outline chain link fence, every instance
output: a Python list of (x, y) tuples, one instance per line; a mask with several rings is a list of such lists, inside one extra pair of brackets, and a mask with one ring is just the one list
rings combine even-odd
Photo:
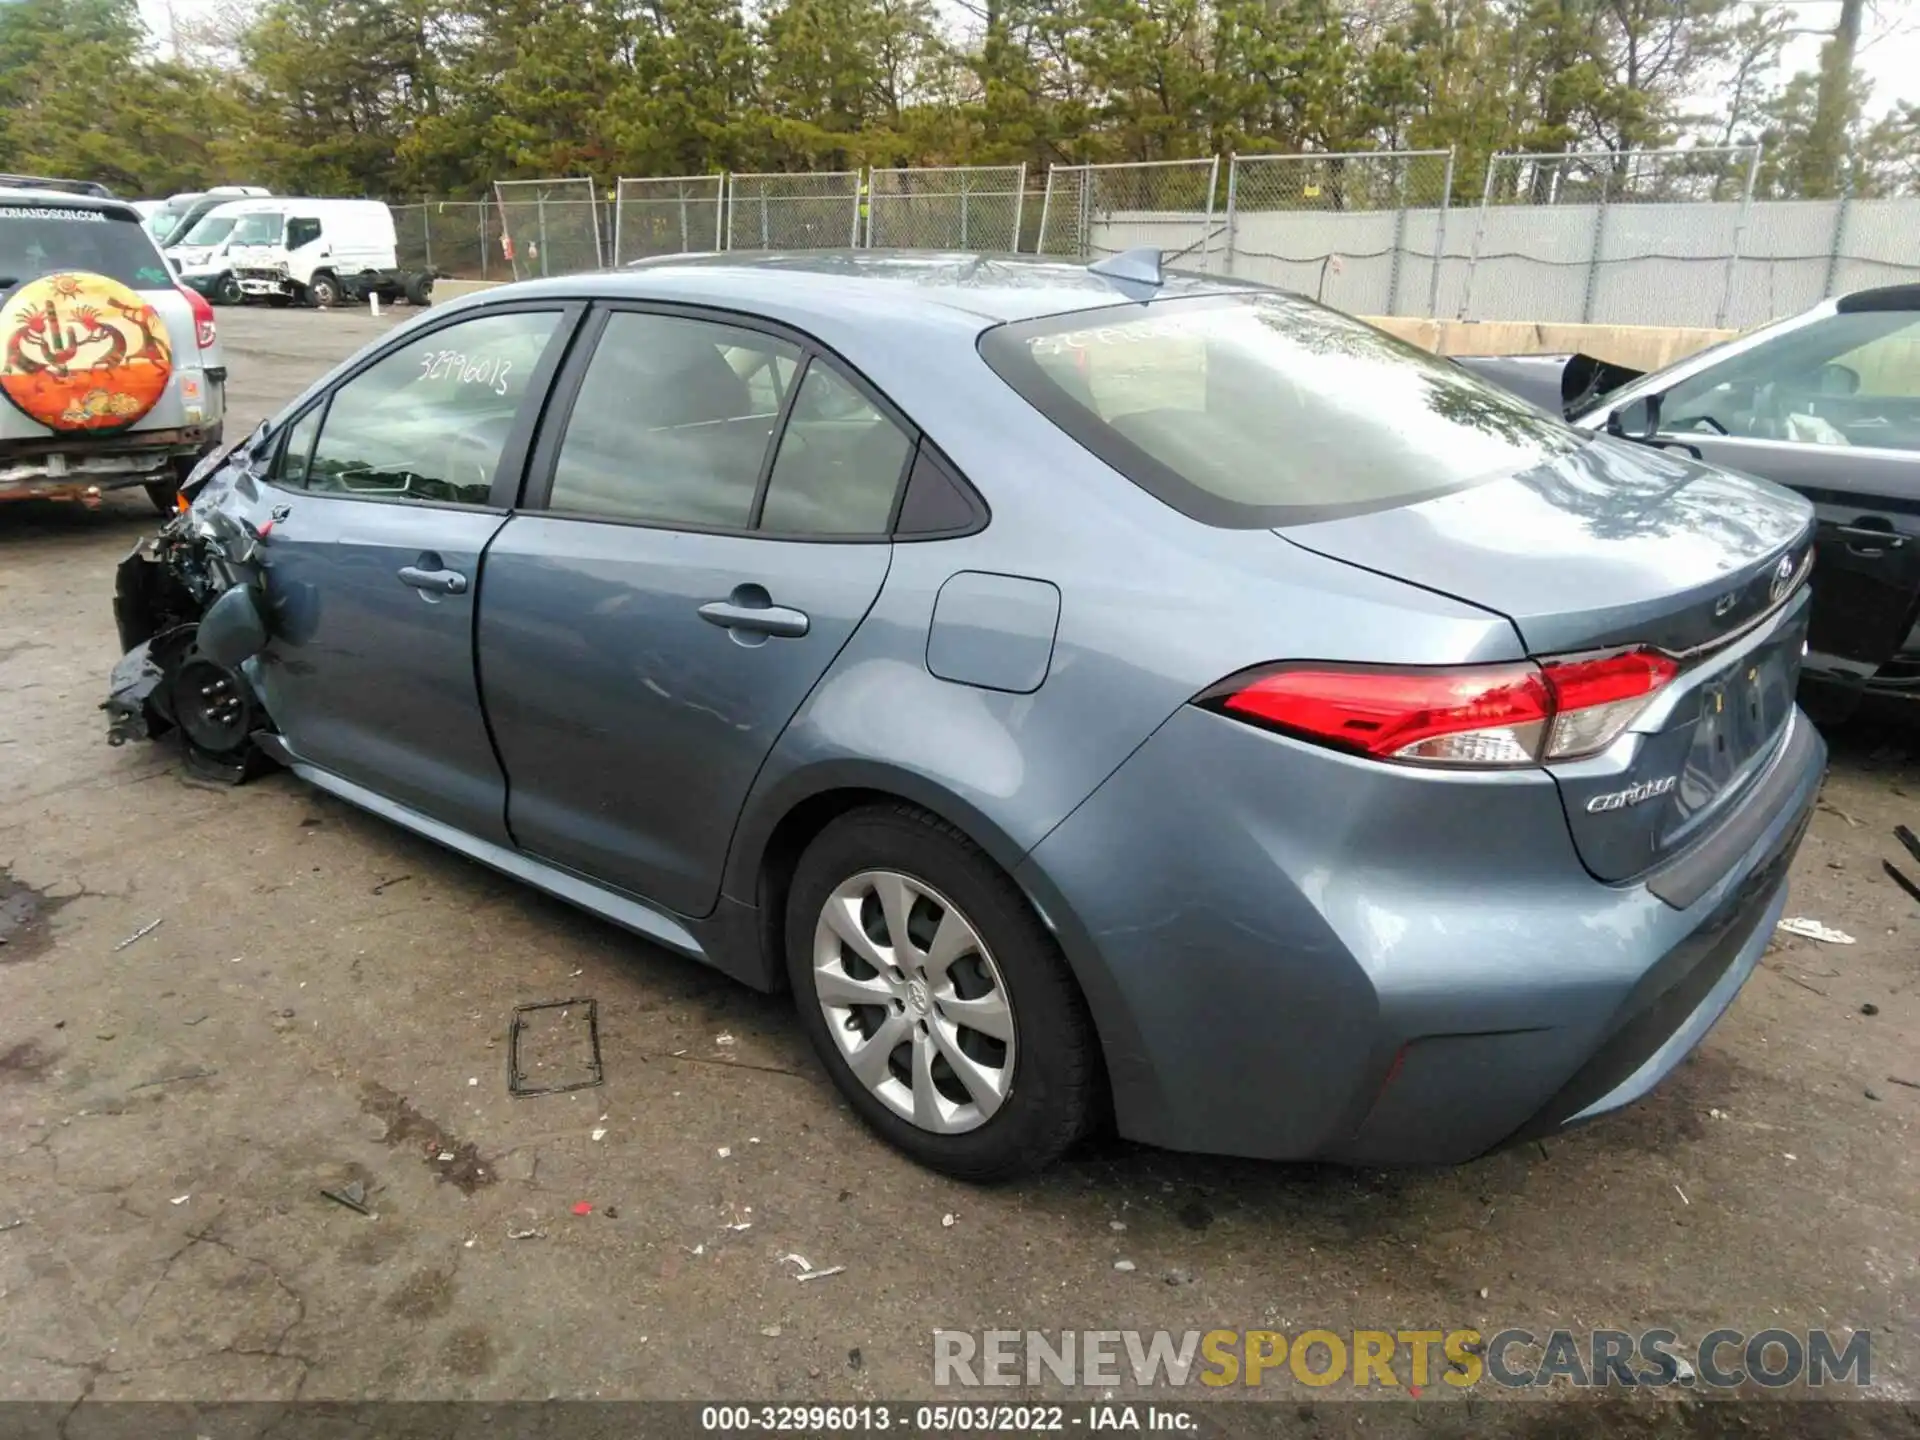
[(760, 250), (820, 249), (858, 247), (862, 231), (862, 172), (856, 171), (797, 173), (732, 173), (728, 178), (726, 248)]
[(1224, 217), (1216, 203), (1220, 166), (1218, 157), (1206, 159), (1050, 167), (1037, 248), (1043, 254), (1095, 259), (1139, 247), (1158, 247), (1170, 268), (1211, 269), (1224, 249)]
[(1028, 168), (1023, 164), (1014, 166), (963, 166), (910, 169), (872, 169), (869, 173), (865, 243), (870, 247), (973, 251), (1018, 250)]
[(726, 176), (713, 175), (677, 177), (621, 178), (616, 185), (612, 253), (615, 266), (654, 255), (719, 251), (721, 245)]
[(431, 201), (391, 206), (396, 226), (397, 262), (403, 269), (428, 271), (438, 276), (468, 280), (491, 280), (511, 278), (512, 270), (497, 249), (499, 226), (492, 203), (484, 201)]
[(1436, 300), (1447, 236), (1453, 176), (1452, 150), (1234, 156), (1229, 175), (1224, 255), (1226, 272), (1313, 296), (1354, 314), (1430, 315)]
[(501, 257), (516, 279), (574, 274), (603, 268), (606, 249), (602, 233), (601, 208), (592, 179), (553, 179), (494, 182), (499, 221)]
[(1760, 157), (1758, 147), (1494, 155), (1489, 165), (1473, 233), (1459, 311), (1461, 318), (1718, 326), (1726, 325)]

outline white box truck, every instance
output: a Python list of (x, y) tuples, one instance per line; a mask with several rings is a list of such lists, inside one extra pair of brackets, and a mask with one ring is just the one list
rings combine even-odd
[(289, 197), (240, 217), (228, 237), (227, 258), (242, 296), (284, 305), (299, 302), (321, 309), (375, 295), (389, 302), (404, 297), (413, 305), (428, 305), (434, 276), (430, 271), (404, 270), (398, 265), (395, 226), (390, 207), (379, 201)]

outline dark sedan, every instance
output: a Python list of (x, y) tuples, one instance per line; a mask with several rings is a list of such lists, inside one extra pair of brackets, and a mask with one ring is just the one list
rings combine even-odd
[(1646, 428), (1659, 444), (1683, 443), (1717, 466), (1760, 476), (1795, 489), (1815, 504), (1819, 522), (1806, 700), (1820, 718), (1842, 719), (1869, 692), (1920, 700), (1920, 283), (1856, 292), (1643, 376), (1584, 357), (1462, 357), (1459, 363), (1587, 430)]

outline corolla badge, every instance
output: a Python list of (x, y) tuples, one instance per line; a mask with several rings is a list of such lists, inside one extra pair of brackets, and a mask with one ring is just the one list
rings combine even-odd
[(1587, 813), (1604, 813), (1624, 809), (1667, 794), (1675, 788), (1678, 776), (1668, 776), (1633, 785), (1621, 790), (1594, 796), (1585, 805)]
[(1791, 586), (1795, 570), (1792, 554), (1782, 556), (1775, 568), (1769, 590), (1770, 602), (1776, 603), (1786, 596)]

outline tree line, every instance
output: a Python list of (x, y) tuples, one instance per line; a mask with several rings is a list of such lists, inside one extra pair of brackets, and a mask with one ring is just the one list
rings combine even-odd
[(1495, 152), (1766, 142), (1766, 195), (1920, 193), (1920, 103), (1863, 121), (1866, 93), (1842, 65), (1777, 80), (1778, 57), (1800, 23), (1786, 9), (1731, 0), (263, 0), (231, 0), (151, 37), (133, 0), (14, 0), (0, 4), (0, 152), (6, 169), (96, 178), (127, 194), (157, 195), (224, 182), (259, 182), (280, 191), (385, 197), (484, 195), (493, 179), (853, 168), (860, 165), (1046, 164), (1183, 158), (1218, 153), (1455, 147), (1457, 199), (1476, 199), (1487, 156)]

